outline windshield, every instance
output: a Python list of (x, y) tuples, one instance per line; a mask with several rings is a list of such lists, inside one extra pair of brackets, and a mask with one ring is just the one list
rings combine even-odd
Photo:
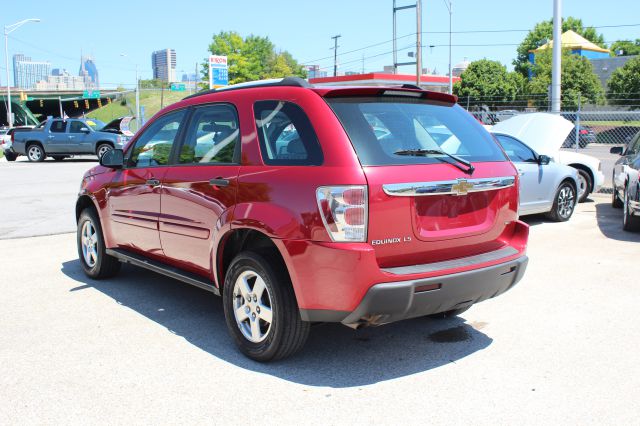
[(99, 120), (95, 119), (91, 118), (93, 119), (88, 119), (84, 120), (85, 123), (95, 131), (100, 130), (105, 126), (105, 123)]
[(384, 97), (341, 98), (329, 99), (327, 101), (338, 117), (350, 138), (362, 164), (367, 166), (376, 165), (430, 164), (442, 161), (437, 157), (445, 157), (449, 154), (470, 162), (507, 161), (503, 153), (488, 133), (467, 113), (459, 106), (401, 97)]

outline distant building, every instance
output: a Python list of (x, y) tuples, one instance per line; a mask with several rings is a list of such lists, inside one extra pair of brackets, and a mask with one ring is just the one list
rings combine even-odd
[(460, 76), (469, 66), (471, 62), (465, 57), (464, 60), (456, 64), (452, 67), (452, 75), (455, 77), (460, 77)]
[(176, 54), (174, 49), (164, 49), (152, 53), (152, 62), (153, 78), (169, 82), (173, 82), (177, 81), (176, 74)]
[(307, 71), (307, 77), (308, 79), (319, 78), (327, 77), (328, 75), (327, 71), (322, 71), (319, 65), (309, 65), (305, 67)]
[(93, 88), (99, 88), (99, 77), (97, 68), (95, 64), (94, 58), (90, 56), (81, 56), (81, 63), (78, 75), (81, 77), (87, 77), (90, 82), (90, 86)]
[(602, 87), (606, 89), (607, 87), (608, 81), (615, 70), (623, 66), (628, 61), (639, 56), (636, 55), (634, 56), (627, 56), (609, 57), (597, 59), (592, 59), (590, 60), (593, 66), (594, 73), (599, 77)]
[(193, 74), (186, 74), (186, 73), (182, 75), (181, 81), (183, 82), (187, 82), (196, 81), (197, 79), (197, 78), (196, 74), (192, 73)]
[(55, 69), (55, 74), (50, 75), (44, 80), (39, 81), (32, 87), (37, 91), (80, 91), (97, 88), (87, 73), (85, 75), (81, 76), (72, 75), (67, 71), (63, 69)]
[(45, 79), (49, 76), (51, 69), (51, 64), (47, 61), (33, 61), (33, 59), (22, 54), (13, 54), (14, 87), (25, 89), (31, 89), (37, 82)]

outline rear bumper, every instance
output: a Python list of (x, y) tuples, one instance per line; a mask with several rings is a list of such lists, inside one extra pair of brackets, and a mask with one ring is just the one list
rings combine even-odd
[(605, 178), (603, 172), (599, 171), (597, 171), (594, 176), (594, 179), (592, 192), (594, 193), (598, 191), (602, 186), (604, 184)]
[(523, 277), (529, 258), (522, 256), (514, 260), (488, 267), (447, 275), (423, 279), (376, 284), (369, 289), (355, 310), (351, 312), (322, 310), (301, 310), (302, 319), (309, 321), (340, 322), (347, 325), (368, 324), (382, 324), (466, 307), (501, 294), (513, 287)]

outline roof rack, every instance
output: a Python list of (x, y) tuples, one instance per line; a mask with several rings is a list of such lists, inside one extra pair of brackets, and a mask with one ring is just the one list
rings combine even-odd
[(217, 93), (219, 92), (249, 88), (268, 87), (278, 86), (301, 87), (308, 88), (315, 87), (307, 81), (299, 77), (291, 76), (279, 79), (272, 79), (260, 80), (236, 84), (216, 89), (205, 90), (183, 98), (184, 99), (188, 99), (213, 93)]

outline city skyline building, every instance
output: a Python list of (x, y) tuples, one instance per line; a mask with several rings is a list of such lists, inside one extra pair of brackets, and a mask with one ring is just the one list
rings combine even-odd
[(88, 55), (81, 55), (81, 62), (79, 71), (78, 75), (84, 78), (84, 80), (89, 82), (90, 86), (94, 88), (99, 88), (99, 75), (95, 61), (93, 57)]
[(167, 82), (173, 82), (177, 81), (176, 74), (176, 53), (174, 49), (162, 49), (164, 50), (159, 50), (152, 53), (152, 62), (153, 78)]
[(51, 72), (51, 63), (47, 61), (33, 61), (32, 58), (20, 53), (18, 53), (13, 55), (13, 68), (14, 86), (20, 89), (32, 89), (38, 81), (47, 79)]

